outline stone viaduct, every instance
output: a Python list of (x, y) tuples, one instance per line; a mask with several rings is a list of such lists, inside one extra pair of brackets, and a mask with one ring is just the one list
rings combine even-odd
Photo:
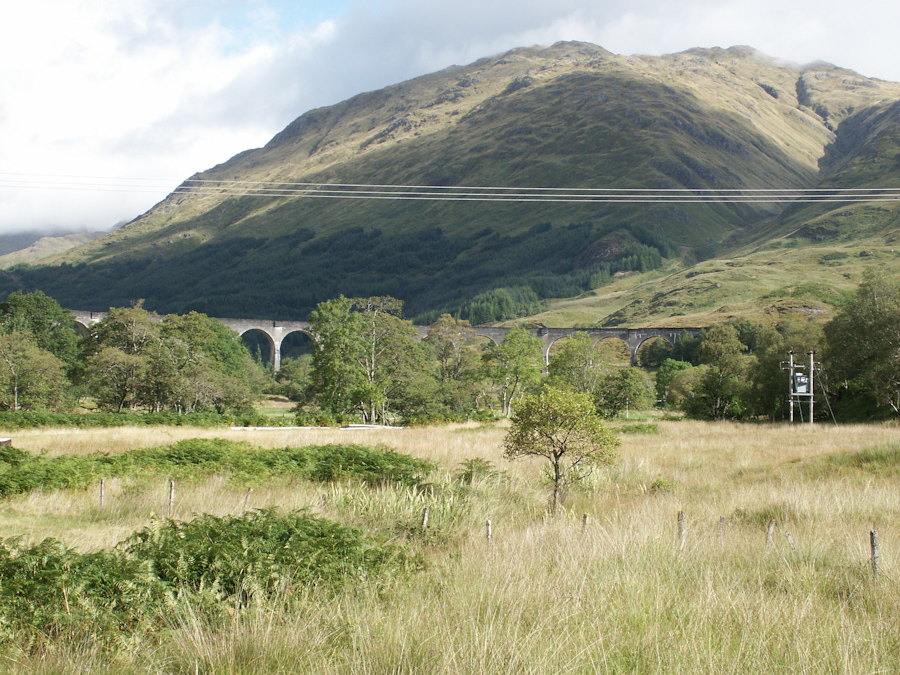
[[(684, 332), (696, 336), (701, 328), (603, 328), (589, 329), (540, 327), (528, 330), (542, 341), (545, 363), (549, 362), (550, 347), (560, 339), (583, 331), (596, 341), (612, 338), (621, 340), (628, 347), (633, 365), (637, 364), (638, 351), (643, 343), (651, 339), (660, 338), (673, 345)], [(311, 338), (310, 323), (303, 321), (266, 321), (251, 319), (237, 319), (217, 318), (216, 320), (243, 336), (253, 330), (264, 336), (269, 345), (269, 357), (275, 371), (280, 370), (282, 345), (287, 336), (293, 333), (301, 333)], [(106, 312), (91, 312), (72, 310), (77, 329), (86, 331), (106, 316)], [(479, 336), (489, 339), (496, 344), (500, 343), (511, 329), (496, 327), (473, 327), (474, 332)], [(414, 326), (421, 340), (428, 334), (428, 326)]]

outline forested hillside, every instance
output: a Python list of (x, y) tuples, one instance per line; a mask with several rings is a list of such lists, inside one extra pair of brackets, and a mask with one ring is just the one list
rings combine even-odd
[[(858, 203), (832, 200), (821, 204), (780, 198), (736, 202), (723, 199), (622, 199), (600, 202), (373, 198), (371, 187), (333, 195), (328, 186), (432, 186), (449, 190), (464, 187), (642, 190), (690, 190), (694, 196), (724, 191), (890, 188), (900, 175), (900, 85), (876, 80), (828, 64), (788, 65), (745, 47), (689, 51), (668, 56), (624, 57), (584, 43), (561, 43), (548, 48), (521, 49), (361, 95), (337, 105), (305, 113), (262, 148), (243, 153), (192, 178), (146, 214), (112, 234), (42, 266), (15, 268), (2, 277), (1, 291), (42, 289), (69, 307), (100, 310), (144, 298), (147, 307), (160, 312), (199, 311), (218, 316), (304, 319), (319, 301), (338, 296), (391, 295), (405, 300), (408, 313), (429, 322), (445, 310), (479, 323), (538, 313), (545, 298), (573, 297), (604, 286), (616, 273), (681, 267), (736, 251), (761, 250), (786, 237), (796, 247), (845, 244), (869, 237), (887, 246), (898, 229), (896, 202)], [(617, 322), (635, 320), (629, 312)]]

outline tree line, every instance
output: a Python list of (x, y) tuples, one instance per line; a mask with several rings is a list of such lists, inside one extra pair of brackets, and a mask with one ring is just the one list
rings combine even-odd
[(657, 354), (659, 369), (656, 375), (657, 397), (668, 406), (680, 409), (690, 416), (703, 419), (765, 419), (776, 421), (789, 418), (789, 373), (785, 366), (789, 352), (793, 352), (795, 362), (808, 370), (810, 351), (814, 360), (813, 384), (820, 415), (854, 420), (881, 419), (900, 414), (900, 284), (898, 280), (872, 274), (865, 278), (855, 293), (842, 304), (833, 319), (825, 323), (803, 320), (784, 320), (775, 325), (756, 324), (746, 320), (736, 321), (710, 327), (697, 338), (685, 336), (670, 354)]
[(522, 395), (549, 388), (587, 395), (601, 417), (615, 417), (657, 405), (700, 419), (786, 419), (789, 374), (781, 367), (791, 350), (803, 364), (809, 351), (816, 352), (816, 399), (826, 398), (838, 417), (862, 419), (900, 414), (900, 282), (870, 275), (831, 321), (786, 320), (770, 325), (742, 320), (711, 326), (696, 337), (685, 334), (674, 347), (661, 340), (645, 344), (639, 355), (640, 367), (635, 367), (606, 340), (597, 343), (584, 332), (561, 341), (545, 365), (541, 341), (522, 328), (512, 329), (500, 345), (477, 337), (469, 321), (444, 313), (431, 324), (423, 341), (403, 315), (403, 302), (393, 297), (337, 298), (319, 303), (309, 317), (312, 339), (309, 354), (286, 360), (277, 374), (255, 361), (236, 333), (200, 312), (156, 318), (141, 305), (113, 309), (85, 335), (76, 334), (71, 315), (43, 292), (13, 293), (0, 305), (0, 409), (62, 411), (88, 406), (114, 412), (138, 410), (182, 414), (210, 411), (217, 413), (248, 411), (262, 393), (279, 393), (295, 401), (299, 422), (331, 424), (354, 420), (377, 423), (510, 417)]
[(343, 297), (320, 304), (310, 319), (317, 346), (309, 357), (286, 363), (279, 378), (305, 415), (344, 418), (357, 416), (368, 422), (510, 415), (518, 398), (546, 387), (589, 395), (599, 415), (609, 418), (658, 405), (698, 419), (760, 419), (776, 421), (788, 419), (789, 372), (782, 366), (792, 351), (799, 365), (807, 366), (807, 353), (815, 353), (815, 392), (821, 414), (853, 419), (881, 418), (900, 414), (900, 281), (872, 275), (867, 277), (828, 323), (794, 317), (766, 325), (744, 319), (711, 326), (695, 337), (685, 333), (674, 347), (661, 339), (645, 344), (639, 355), (640, 367), (630, 367), (626, 354), (616, 354), (610, 340), (596, 342), (585, 332), (561, 341), (545, 366), (540, 341), (524, 329), (512, 329), (500, 345), (479, 341), (468, 321), (444, 313), (429, 327), (427, 337), (419, 343), (411, 323), (402, 319), (402, 303), (392, 298), (347, 299)]
[(139, 304), (125, 308), (111, 308), (105, 318), (90, 329), (89, 335), (77, 335), (72, 315), (51, 298), (37, 290), (32, 293), (13, 292), (0, 306), (0, 409), (18, 411), (68, 411), (87, 399), (100, 409), (118, 412), (139, 409), (155, 412), (172, 411), (181, 414), (213, 410), (219, 413), (250, 409), (254, 396), (264, 387), (264, 375), (236, 334), (215, 320), (195, 312), (158, 319)]

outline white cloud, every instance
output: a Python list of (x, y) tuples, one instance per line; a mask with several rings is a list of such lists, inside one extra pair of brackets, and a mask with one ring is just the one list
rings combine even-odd
[[(689, 48), (748, 44), (772, 56), (800, 62), (823, 59), (871, 76), (900, 81), (900, 48), (894, 34), (900, 22), (900, 5), (893, 0), (860, 1), (851, 12), (846, 3), (833, 0), (610, 0), (600, 3), (589, 0), (458, 0), (452, 3), (431, 3), (420, 0), (384, 0), (380, 3), (272, 0), (33, 0), (7, 8), (0, 30), (0, 172), (170, 178), (169, 189), (190, 174), (223, 161), (241, 150), (261, 145), (302, 112), (454, 64), (462, 64), (516, 47), (567, 40), (589, 40), (617, 53), (669, 53)], [(0, 188), (0, 231), (50, 225), (99, 228), (139, 214), (164, 195)]]
[[(265, 43), (236, 44), (235, 36), (216, 21), (191, 28), (177, 11), (171, 18), (159, 13), (152, 1), (121, 3), (108, 0), (88, 0), (81, 2), (44, 0), (20, 4), (0, 29), (0, 108), (3, 116), (0, 126), (0, 172), (8, 174), (51, 174), (95, 176), (162, 177), (172, 179), (166, 188), (155, 194), (0, 188), (0, 231), (39, 227), (102, 229), (143, 212), (187, 176), (244, 149), (265, 143), (273, 132), (273, 119), (262, 114), (266, 105), (255, 90), (240, 87), (241, 76), (267, 70), (278, 56), (279, 46)], [(315, 28), (306, 41), (312, 45), (328, 39), (329, 27)], [(289, 46), (297, 50), (303, 42), (303, 35), (293, 35)]]

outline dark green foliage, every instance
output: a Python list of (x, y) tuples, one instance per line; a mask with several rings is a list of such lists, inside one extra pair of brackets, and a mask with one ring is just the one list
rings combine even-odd
[[(15, 280), (0, 278), (0, 290), (41, 288), (70, 307), (102, 308), (127, 305), (135, 297), (144, 297), (147, 306), (158, 312), (202, 312), (212, 316), (233, 317), (273, 316), (283, 320), (306, 318), (319, 302), (339, 296), (389, 295), (404, 299), (412, 315), (433, 311), (461, 311), (472, 323), (496, 321), (508, 317), (511, 306), (517, 317), (533, 312), (543, 298), (575, 296), (591, 288), (591, 278), (601, 267), (581, 266), (580, 257), (593, 241), (622, 225), (596, 226), (589, 222), (560, 227), (546, 223), (517, 234), (459, 235), (437, 228), (392, 234), (376, 228), (346, 227), (339, 231), (298, 240), (295, 233), (271, 238), (204, 243), (174, 260), (163, 258), (124, 262), (108, 261), (76, 266), (17, 268)], [(656, 269), (673, 249), (664, 242), (630, 243), (614, 260), (600, 265), (607, 275), (620, 271)], [(495, 301), (504, 308), (501, 314), (485, 315), (485, 297), (495, 291), (485, 289), (504, 289), (511, 294), (511, 305), (504, 298)], [(110, 277), (118, 279), (116, 285), (105, 282)], [(635, 235), (653, 240), (647, 232)], [(488, 318), (476, 322), (474, 314)]]
[(306, 466), (303, 475), (312, 481), (333, 482), (345, 480), (357, 480), (373, 486), (385, 483), (397, 483), (407, 485), (417, 485), (434, 467), (430, 462), (387, 450), (355, 445), (326, 445), (301, 448), (302, 454), (295, 455), (299, 464)]
[(702, 340), (700, 336), (695, 336), (685, 331), (679, 336), (671, 356), (673, 360), (685, 362), (695, 366), (699, 364), (697, 357), (697, 351)]
[(666, 358), (660, 365), (655, 377), (657, 404), (666, 405), (670, 386), (674, 378), (678, 373), (691, 368), (691, 364), (683, 361), (678, 361), (671, 358)]
[(139, 623), (144, 612), (160, 605), (161, 594), (155, 587), (147, 566), (114, 553), (81, 554), (52, 539), (30, 546), (21, 546), (18, 537), (0, 544), (0, 638), (3, 642), (13, 641), (26, 650), (40, 648), (42, 642), (64, 637), (71, 641), (88, 638), (111, 640), (116, 633), (127, 632)]
[(168, 315), (162, 325), (163, 337), (179, 339), (186, 343), (191, 351), (208, 359), (214, 367), (229, 376), (240, 378), (246, 378), (248, 352), (237, 333), (216, 320), (192, 310), (184, 315)]
[(612, 369), (602, 377), (593, 394), (594, 401), (599, 415), (605, 418), (612, 418), (625, 414), (632, 410), (639, 410), (646, 409), (652, 406), (655, 399), (654, 393), (647, 375), (642, 369), (631, 367)]
[(542, 346), (540, 340), (523, 329), (518, 327), (511, 329), (499, 345), (490, 345), (484, 353), (484, 363), (490, 378), (498, 387), (502, 414), (509, 417), (515, 397), (539, 384), (543, 365)]
[(3, 463), (13, 467), (17, 466), (26, 461), (32, 457), (27, 451), (21, 450), (10, 445), (0, 446), (0, 463)]
[(227, 411), (249, 412), (253, 394), (260, 389), (256, 380), (259, 369), (252, 361), (238, 334), (215, 320), (196, 312), (181, 316), (169, 315), (160, 324), (139, 302), (128, 308), (111, 308), (102, 321), (92, 327), (90, 339), (86, 341), (84, 368), (85, 383), (93, 399), (103, 409), (117, 412), (140, 408), (157, 412), (168, 410), (183, 413), (215, 410), (221, 414)]
[(849, 258), (850, 254), (845, 251), (836, 251), (831, 253), (825, 254), (820, 258), (820, 264), (826, 264), (835, 261)]
[(738, 419), (748, 413), (749, 385), (747, 379), (748, 361), (742, 353), (747, 351), (747, 347), (740, 339), (739, 329), (731, 324), (719, 324), (703, 331), (700, 344), (696, 352), (697, 359), (707, 367), (695, 396), (683, 404), (683, 408), (688, 415), (700, 419)]
[[(416, 332), (411, 323), (401, 318), (403, 302), (389, 296), (349, 299), (342, 297), (321, 303), (310, 315), (310, 331), (319, 347), (312, 354), (307, 392), (326, 413), (335, 417), (360, 415), (363, 422), (389, 424), (398, 413), (407, 416), (422, 408), (422, 393), (435, 383), (426, 374), (430, 367), (425, 349), (416, 339)], [(306, 414), (302, 400), (296, 411)]]
[[(751, 363), (748, 373), (750, 384), (747, 400), (754, 414), (773, 420), (789, 419), (788, 396), (789, 372), (784, 368), (789, 352), (793, 351), (795, 364), (802, 367), (809, 364), (808, 351), (820, 352), (821, 326), (805, 321), (794, 322), (782, 320), (776, 328), (756, 326), (753, 350), (755, 359)], [(825, 402), (820, 398), (822, 391), (821, 372), (815, 376), (817, 401), (821, 404)], [(824, 412), (826, 406), (822, 405), (820, 409)]]
[(661, 338), (657, 338), (649, 341), (643, 344), (639, 351), (639, 362), (642, 367), (647, 368), (659, 368), (663, 362), (671, 357), (674, 351), (672, 346), (665, 340)]
[(41, 456), (30, 456), (26, 459), (13, 457), (13, 462), (8, 464), (0, 463), (0, 496), (24, 493), (39, 489), (50, 490), (76, 488), (84, 488), (98, 478), (109, 475), (109, 466), (103, 462), (76, 456), (65, 456), (53, 458), (45, 458)]
[(401, 548), (378, 544), (360, 531), (301, 512), (281, 514), (274, 510), (262, 510), (226, 517), (203, 515), (190, 522), (169, 521), (138, 531), (113, 551), (81, 554), (50, 538), (32, 546), (22, 546), (17, 538), (0, 543), (0, 639), (14, 641), (20, 649), (38, 649), (43, 641), (63, 637), (69, 641), (79, 638), (111, 643), (142, 627), (151, 633), (179, 599), (191, 602), (201, 597), (224, 610), (238, 602), (261, 601), (292, 586), (314, 587), (328, 591), (377, 576), (413, 569), (418, 563)]
[(74, 321), (72, 315), (61, 307), (56, 300), (38, 290), (31, 293), (13, 292), (0, 305), (0, 324), (5, 332), (22, 331), (29, 331), (38, 347), (51, 353), (62, 361), (70, 368), (74, 368), (78, 357), (78, 339), (74, 329)]
[(304, 354), (296, 358), (283, 359), (281, 369), (276, 375), (276, 380), (278, 384), (276, 391), (292, 401), (303, 402), (311, 395), (310, 389), (312, 354)]
[(85, 488), (100, 478), (113, 476), (126, 477), (144, 476), (149, 473), (190, 478), (218, 473), (231, 474), (250, 480), (257, 480), (273, 476), (290, 476), (318, 482), (357, 481), (373, 486), (384, 484), (418, 485), (434, 468), (430, 462), (385, 449), (354, 445), (307, 446), (299, 448), (259, 449), (248, 444), (220, 439), (189, 439), (165, 446), (133, 449), (114, 456), (97, 453), (91, 455), (48, 457), (31, 454), (9, 447), (0, 452), (0, 495), (6, 496), (38, 489), (52, 490)]
[(826, 363), (832, 376), (839, 381), (854, 382), (862, 390), (868, 390), (881, 406), (888, 407), (896, 414), (900, 414), (900, 298), (900, 283), (892, 277), (871, 273), (866, 276), (853, 297), (846, 302), (836, 316), (824, 329)]
[(474, 325), (483, 325), (538, 313), (543, 309), (538, 295), (529, 287), (516, 286), (509, 288), (498, 288), (477, 295), (459, 309), (458, 313), (460, 318), (469, 322)]
[(174, 412), (144, 413), (134, 411), (73, 414), (42, 412), (11, 411), (0, 411), (0, 428), (9, 431), (32, 428), (51, 427), (103, 428), (108, 427), (165, 425), (170, 426), (194, 426), (208, 428), (227, 426), (283, 426), (294, 420), (275, 418), (256, 413), (251, 413), (240, 415), (223, 415), (213, 412), (196, 412), (180, 414)]
[(350, 579), (361, 579), (380, 572), (386, 565), (404, 558), (399, 548), (373, 545), (360, 530), (343, 526), (302, 512), (279, 516), (275, 510), (261, 510), (230, 517), (205, 515), (188, 522), (167, 521), (163, 526), (146, 528), (132, 535), (120, 548), (126, 559), (148, 563), (155, 579), (174, 595), (212, 589), (223, 599), (238, 593), (243, 597), (280, 590), (286, 584), (338, 587)]

